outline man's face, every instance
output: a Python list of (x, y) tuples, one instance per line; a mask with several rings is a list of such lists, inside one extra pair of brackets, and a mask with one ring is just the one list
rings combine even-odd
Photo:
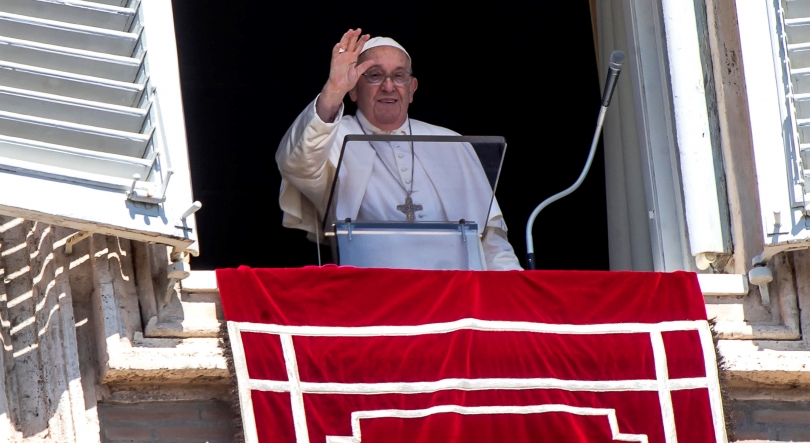
[[(409, 104), (413, 101), (413, 96), (417, 86), (416, 78), (411, 77), (409, 82), (399, 86), (389, 76), (379, 85), (368, 84), (365, 77), (361, 77), (354, 89), (349, 92), (350, 97), (371, 124), (382, 130), (395, 130), (402, 126), (406, 121)], [(358, 64), (366, 60), (375, 60), (374, 65), (368, 69), (366, 73), (380, 73), (384, 75), (391, 75), (397, 73), (403, 73), (410, 74), (410, 64), (407, 55), (399, 49), (389, 46), (380, 46), (371, 49), (361, 54)]]

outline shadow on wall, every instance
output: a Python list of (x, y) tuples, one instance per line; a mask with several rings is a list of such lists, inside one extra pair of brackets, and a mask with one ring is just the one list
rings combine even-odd
[[(37, 437), (56, 442), (88, 442), (99, 441), (94, 391), (86, 392), (82, 385), (79, 345), (90, 346), (93, 337), (85, 336), (89, 328), (87, 315), (74, 315), (73, 302), (90, 301), (90, 291), (73, 298), (71, 269), (90, 262), (88, 255), (67, 257), (58, 250), (74, 231), (45, 224), (0, 216), (0, 273), (3, 279), (0, 289), (0, 336), (3, 348), (0, 355), (4, 376), (0, 378), (0, 441), (16, 442), (28, 437)], [(89, 287), (80, 283), (90, 276), (76, 278), (78, 287)]]

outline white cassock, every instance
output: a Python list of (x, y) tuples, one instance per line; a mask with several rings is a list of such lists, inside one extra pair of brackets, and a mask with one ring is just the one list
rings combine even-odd
[[(456, 221), (462, 219), (476, 222), (489, 213), (489, 218), (485, 226), (479, 222), (479, 229), (483, 231), (482, 243), (488, 270), (522, 269), (507, 238), (505, 221), (496, 200), (489, 209), (491, 189), (475, 153), (470, 149), (444, 149), (420, 142), (413, 143), (414, 155), (412, 160), (410, 143), (373, 142), (347, 148), (344, 154), (336, 213), (339, 219), (351, 218), (360, 221), (405, 221), (406, 215), (395, 208), (405, 202), (406, 190), (413, 184), (413, 202), (424, 208), (416, 213), (416, 221)], [(279, 204), (284, 213), (282, 226), (306, 230), (313, 238), (320, 215), (325, 213), (344, 137), (349, 134), (373, 134), (408, 135), (409, 123), (394, 131), (382, 131), (370, 124), (358, 109), (357, 116), (343, 116), (342, 104), (333, 123), (324, 122), (316, 113), (315, 99), (298, 117), (283, 138), (275, 156), (282, 176)], [(410, 128), (414, 135), (460, 135), (447, 129), (410, 119)], [(441, 165), (453, 164), (451, 169)]]

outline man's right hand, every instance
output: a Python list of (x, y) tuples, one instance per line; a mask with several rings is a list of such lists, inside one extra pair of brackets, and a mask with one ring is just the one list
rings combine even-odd
[(333, 122), (345, 96), (356, 84), (360, 77), (375, 61), (368, 60), (358, 65), (357, 61), (364, 45), (369, 39), (371, 35), (361, 35), (361, 28), (354, 30), (348, 30), (343, 36), (338, 44), (333, 48), (329, 78), (324, 86), (316, 104), (316, 110), (320, 118), (326, 122)]

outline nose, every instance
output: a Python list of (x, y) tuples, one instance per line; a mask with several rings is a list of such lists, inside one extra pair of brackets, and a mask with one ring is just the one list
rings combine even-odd
[(387, 92), (391, 92), (396, 90), (396, 86), (393, 81), (391, 77), (386, 77), (383, 82), (381, 86), (382, 89)]

